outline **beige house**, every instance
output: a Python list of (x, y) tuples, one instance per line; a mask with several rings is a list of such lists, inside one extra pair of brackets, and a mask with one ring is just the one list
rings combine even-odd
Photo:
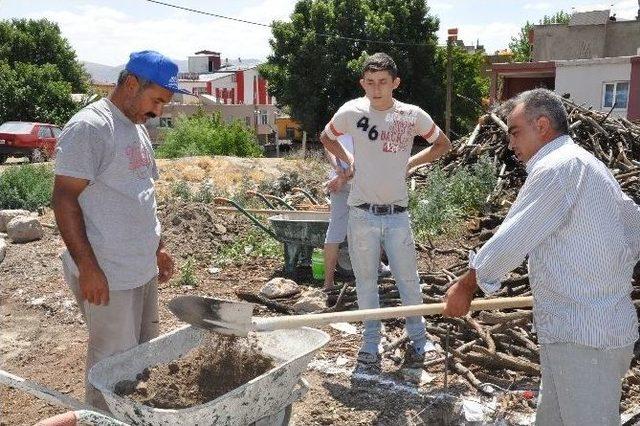
[(146, 124), (152, 140), (157, 144), (162, 143), (164, 132), (174, 125), (181, 116), (190, 116), (200, 109), (210, 113), (219, 112), (223, 120), (230, 123), (235, 120), (240, 120), (248, 126), (253, 128), (258, 136), (259, 142), (263, 144), (273, 141), (277, 134), (276, 119), (280, 112), (275, 105), (252, 105), (224, 104), (218, 102), (215, 98), (208, 95), (201, 95), (193, 98), (195, 102), (189, 103), (170, 103), (165, 106), (161, 117), (149, 120)]

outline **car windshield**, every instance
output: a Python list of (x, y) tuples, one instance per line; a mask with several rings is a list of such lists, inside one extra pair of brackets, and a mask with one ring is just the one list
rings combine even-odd
[(20, 122), (6, 122), (0, 126), (0, 133), (24, 134), (28, 134), (32, 132), (33, 125), (32, 123)]

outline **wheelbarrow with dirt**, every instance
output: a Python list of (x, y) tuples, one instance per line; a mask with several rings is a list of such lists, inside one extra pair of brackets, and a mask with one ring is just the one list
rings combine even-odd
[[(269, 217), (270, 227), (264, 224), (246, 209), (234, 201), (224, 198), (216, 198), (214, 203), (231, 205), (248, 218), (253, 224), (273, 238), (284, 244), (284, 249), (285, 273), (290, 275), (294, 273), (297, 265), (310, 266), (313, 248), (323, 248), (329, 222), (330, 213), (326, 211), (304, 211), (292, 210), (280, 211), (276, 214)], [(341, 248), (338, 263), (338, 273), (348, 276), (353, 274), (347, 247), (344, 243)]]
[(256, 333), (256, 344), (262, 354), (272, 359), (275, 366), (263, 374), (208, 402), (187, 408), (175, 409), (155, 408), (116, 393), (116, 386), (119, 382), (132, 379), (147, 368), (174, 361), (195, 348), (203, 345), (210, 332), (198, 327), (184, 326), (124, 352), (116, 354), (97, 363), (89, 371), (89, 382), (102, 393), (109, 408), (114, 417), (124, 422), (139, 425), (231, 425), (280, 426), (288, 424), (292, 409), (291, 405), (306, 393), (309, 385), (300, 377), (317, 351), (328, 342), (329, 336), (320, 330), (303, 328), (262, 333)]

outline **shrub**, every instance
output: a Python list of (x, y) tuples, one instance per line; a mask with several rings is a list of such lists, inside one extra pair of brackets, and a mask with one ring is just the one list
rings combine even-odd
[(54, 174), (50, 166), (44, 165), (24, 165), (7, 168), (4, 172), (0, 174), (0, 209), (23, 209), (34, 211), (41, 207), (50, 206), (51, 202), (53, 187)]
[(254, 228), (243, 234), (229, 245), (223, 247), (217, 255), (217, 262), (221, 265), (226, 265), (234, 262), (246, 260), (247, 256), (258, 257), (281, 257), (283, 253), (282, 244), (259, 229)]
[(164, 143), (157, 149), (157, 157), (162, 158), (176, 158), (190, 156), (224, 155), (242, 157), (258, 157), (262, 155), (262, 150), (257, 141), (256, 136), (252, 130), (239, 120), (228, 123), (222, 121), (219, 113), (208, 114), (201, 110), (192, 116), (178, 118), (175, 127), (166, 133)]
[(458, 170), (449, 176), (439, 168), (431, 169), (427, 174), (427, 183), (410, 195), (409, 205), (413, 227), (417, 240), (421, 241), (429, 237), (441, 234), (455, 234), (464, 218), (469, 215), (478, 212), (484, 207), (487, 197), (495, 186), (497, 180), (495, 176), (492, 164), (486, 159), (481, 159), (478, 163)]
[(178, 181), (171, 184), (170, 189), (172, 197), (184, 200), (185, 201), (190, 201), (193, 196), (190, 188), (186, 181)]
[(197, 278), (195, 272), (196, 267), (194, 259), (190, 257), (180, 268), (180, 275), (177, 284), (181, 286), (192, 286), (194, 287), (198, 285)]

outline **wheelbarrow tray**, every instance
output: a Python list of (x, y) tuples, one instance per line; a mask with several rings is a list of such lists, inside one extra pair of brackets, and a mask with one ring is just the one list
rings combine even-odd
[(272, 228), (276, 235), (279, 241), (321, 248), (324, 244), (326, 234), (329, 224), (330, 212), (315, 212), (293, 211), (269, 217)]
[(321, 330), (306, 328), (257, 333), (257, 343), (265, 355), (274, 359), (276, 366), (262, 375), (207, 403), (184, 409), (160, 409), (141, 404), (129, 398), (115, 395), (114, 386), (122, 380), (132, 380), (146, 368), (172, 361), (201, 345), (209, 332), (192, 326), (186, 326), (170, 332), (129, 350), (104, 359), (90, 369), (89, 382), (102, 393), (114, 417), (124, 422), (140, 425), (206, 425), (221, 424), (248, 425), (258, 420), (277, 413), (293, 402), (294, 389), (315, 352), (328, 342), (329, 336)]

